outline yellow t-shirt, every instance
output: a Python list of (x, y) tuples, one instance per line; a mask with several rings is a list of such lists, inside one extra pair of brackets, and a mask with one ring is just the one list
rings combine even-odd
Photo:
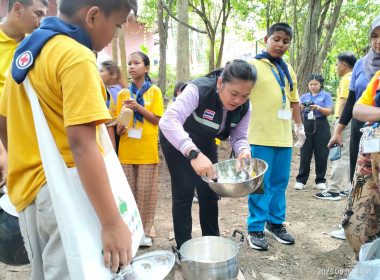
[(337, 94), (336, 98), (335, 111), (334, 117), (337, 118), (339, 118), (339, 111), (341, 100), (341, 98), (343, 98), (347, 99), (349, 94), (349, 87), (351, 79), (352, 74), (352, 70), (351, 72), (345, 74), (342, 78), (337, 89)]
[[(248, 141), (250, 144), (267, 146), (284, 147), (292, 147), (293, 143), (291, 123), (291, 120), (278, 119), (278, 111), (283, 107), (283, 100), (281, 88), (268, 63), (272, 65), (273, 69), (277, 72), (277, 68), (266, 59), (260, 60), (254, 59), (251, 63), (256, 66), (258, 74), (258, 79), (251, 92), (249, 98), (252, 105), (252, 112), (248, 132)], [(290, 102), (299, 102), (299, 97), (297, 89), (297, 83), (296, 76), (292, 67), (288, 65), (289, 71), (294, 84), (293, 87), (293, 91), (290, 91), (289, 83), (285, 76), (286, 86), (285, 84), (285, 90), (286, 100), (285, 109), (290, 109)]]
[[(158, 126), (151, 123), (144, 118), (144, 124), (137, 120), (135, 127), (138, 128), (142, 128), (142, 134), (141, 139), (138, 139), (127, 137), (128, 131), (120, 137), (119, 150), (118, 156), (122, 164), (153, 164), (159, 162), (158, 153)], [(157, 116), (163, 116), (163, 103), (161, 91), (158, 87), (153, 85), (143, 95), (145, 108)], [(122, 101), (131, 97), (129, 89), (124, 89), (119, 93), (117, 103), (117, 114), (119, 114), (123, 105), (122, 106)], [(130, 129), (133, 125), (133, 117), (132, 117), (129, 127)]]
[(13, 39), (9, 38), (0, 28), (0, 96), (2, 94), (7, 75), (13, 59), (14, 53), (19, 43), (16, 43)]
[[(373, 91), (374, 89), (376, 92), (377, 88), (375, 90), (373, 87), (376, 80), (380, 79), (380, 71), (378, 71), (371, 80), (366, 89), (362, 94), (362, 95), (356, 103), (355, 105), (358, 104), (360, 104), (374, 106)], [(380, 86), (380, 83), (379, 84)]]
[[(100, 124), (111, 119), (105, 103), (106, 92), (97, 70), (95, 57), (92, 51), (67, 36), (59, 35), (49, 40), (43, 48), (39, 56), (35, 59), (35, 63), (28, 75), (30, 81), (39, 98), (40, 104), (58, 148), (68, 167), (75, 167), (66, 132), (66, 127), (93, 122)], [(0, 103), (0, 114), (7, 118), (9, 168), (7, 185), (11, 201), (16, 207), (17, 211), (21, 211), (34, 200), (41, 186), (46, 182), (39, 151), (30, 103), (23, 85), (18, 85), (9, 74)]]
[(110, 114), (112, 119), (116, 119), (117, 117), (117, 110), (116, 105), (113, 100), (114, 99), (110, 98), (110, 103), (109, 112)]

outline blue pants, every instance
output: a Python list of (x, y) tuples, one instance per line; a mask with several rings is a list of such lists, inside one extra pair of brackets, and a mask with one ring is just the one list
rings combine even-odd
[(266, 222), (274, 224), (282, 224), (285, 219), (286, 206), (285, 195), (285, 191), (287, 187), (289, 179), (291, 163), (292, 149), (291, 147), (273, 147), (267, 146), (251, 145), (252, 156), (263, 160), (267, 162), (268, 168), (264, 176), (265, 194), (255, 194), (249, 195), (248, 200), (249, 215), (247, 221), (248, 231), (263, 231)]

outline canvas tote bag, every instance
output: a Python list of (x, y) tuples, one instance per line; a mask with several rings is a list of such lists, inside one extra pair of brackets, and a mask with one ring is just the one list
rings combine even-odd
[[(39, 103), (38, 98), (27, 77), (24, 82), (24, 86), (28, 95), (31, 104), (41, 158), (51, 198), (63, 245), (71, 279), (110, 279), (114, 277), (109, 269), (105, 268), (102, 253), (101, 224), (91, 203), (83, 188), (76, 168), (68, 168), (65, 163), (57, 147)], [(133, 256), (135, 256), (144, 233), (140, 215), (134, 198), (117, 156), (112, 146), (107, 130), (103, 123), (100, 127), (100, 143), (104, 151), (104, 159), (113, 194), (120, 213), (123, 219), (128, 226), (132, 234), (132, 246)]]

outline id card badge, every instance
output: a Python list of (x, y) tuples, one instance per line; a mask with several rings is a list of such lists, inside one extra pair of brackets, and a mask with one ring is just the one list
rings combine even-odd
[(142, 128), (140, 127), (138, 128), (134, 127), (133, 127), (128, 129), (128, 137), (130, 138), (141, 139), (142, 135)]
[(314, 112), (312, 111), (310, 111), (307, 116), (307, 119), (310, 120), (314, 120), (315, 118)]
[(368, 137), (364, 138), (363, 139), (363, 154), (372, 153), (376, 153), (380, 152), (380, 137)]
[(292, 114), (292, 109), (282, 109), (278, 110), (278, 119), (291, 120)]

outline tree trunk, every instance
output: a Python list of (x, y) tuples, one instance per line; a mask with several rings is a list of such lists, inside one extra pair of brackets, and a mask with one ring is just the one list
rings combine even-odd
[(336, 4), (332, 13), (328, 26), (326, 27), (327, 31), (326, 35), (325, 36), (324, 41), (319, 53), (317, 63), (315, 67), (316, 70), (319, 71), (323, 68), (324, 62), (326, 58), (327, 53), (331, 48), (331, 39), (335, 29), (339, 16), (343, 0), (337, 0)]
[(112, 40), (112, 59), (116, 62), (118, 62), (118, 55), (117, 40), (117, 36), (115, 36)]
[(122, 69), (121, 68), (122, 75), (122, 79), (125, 84), (127, 84), (128, 78), (127, 64), (126, 51), (125, 43), (124, 28), (125, 24), (124, 26), (123, 24), (121, 29), (120, 27), (118, 31), (119, 43), (120, 57)]
[[(308, 91), (306, 80), (311, 73), (321, 73), (328, 50), (331, 48), (331, 39), (338, 21), (343, 0), (338, 0), (334, 1), (330, 0), (325, 0), (323, 7), (320, 0), (310, 0), (307, 21), (305, 24), (303, 31), (303, 38), (301, 42), (301, 51), (298, 47), (297, 70), (296, 68), (299, 94), (302, 94)], [(332, 3), (336, 4), (332, 8)], [(328, 23), (326, 23), (327, 19), (328, 14)]]
[[(292, 24), (293, 36), (291, 46), (289, 51), (290, 57), (290, 64), (293, 66), (295, 66), (295, 47), (297, 40), (298, 42), (297, 33), (298, 33), (297, 28), (297, 0), (292, 0), (292, 11), (293, 9)], [(296, 69), (295, 70), (297, 73)]]
[(317, 31), (318, 27), (319, 17), (321, 13), (321, 0), (310, 0), (309, 5), (307, 20), (305, 24), (303, 32), (302, 47), (301, 53), (297, 65), (297, 74), (298, 88), (300, 95), (308, 91), (306, 80), (309, 75), (314, 72), (314, 66), (316, 62), (318, 55), (318, 42)]
[(159, 49), (160, 57), (159, 64), (158, 85), (158, 86), (161, 90), (163, 97), (164, 98), (166, 90), (166, 47), (168, 34), (167, 29), (167, 25), (165, 29), (162, 0), (158, 0), (157, 3), (158, 21), (159, 43)]
[(210, 42), (209, 55), (209, 71), (211, 71), (215, 69), (215, 34), (210, 34), (209, 38)]
[[(189, 29), (181, 24), (182, 23), (177, 23), (177, 54), (176, 77), (176, 82), (184, 82), (188, 81), (190, 77), (189, 48)], [(177, 0), (177, 14), (179, 19), (183, 22), (188, 23), (188, 0)]]
[(225, 35), (227, 22), (230, 12), (231, 8), (230, 1), (224, 1), (222, 13), (222, 25), (221, 38), (218, 55), (217, 54), (217, 58), (216, 69), (221, 68), (221, 64), (223, 56), (224, 45), (225, 39)]

